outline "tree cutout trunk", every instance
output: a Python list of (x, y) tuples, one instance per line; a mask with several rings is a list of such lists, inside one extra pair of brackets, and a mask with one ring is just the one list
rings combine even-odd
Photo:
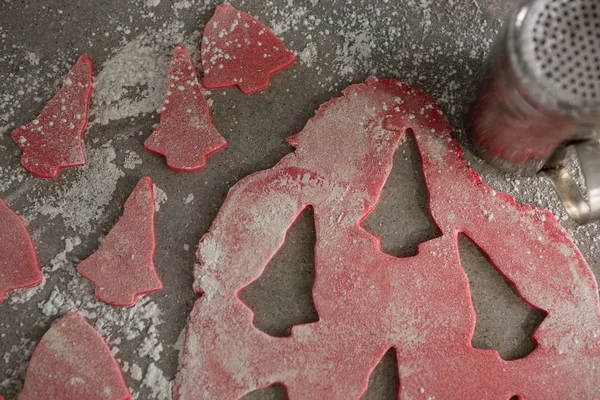
[(240, 291), (240, 298), (254, 313), (253, 322), (256, 328), (274, 337), (286, 337), (290, 335), (292, 326), (315, 322), (319, 319), (313, 303), (312, 290), (315, 276), (314, 261), (314, 250), (316, 238), (313, 212), (311, 207), (307, 207), (298, 218), (287, 233), (285, 243), (266, 267), (262, 275), (255, 281)]
[(531, 336), (535, 330), (541, 323), (545, 316), (543, 312), (528, 305), (516, 294), (512, 286), (498, 271), (483, 252), (473, 241), (464, 234), (460, 234), (458, 242), (462, 266), (469, 279), (469, 283), (472, 301), (476, 314), (476, 325), (472, 340), (472, 347), (497, 351), (504, 360), (512, 360), (524, 358), (536, 348), (536, 344)]
[(440, 237), (441, 233), (431, 217), (429, 209), (429, 197), (423, 174), (421, 157), (415, 143), (414, 136), (409, 130), (406, 135), (404, 140), (399, 146), (394, 154), (392, 169), (382, 190), (380, 199), (375, 208), (362, 223), (363, 227), (379, 237), (382, 251), (395, 257), (409, 257), (417, 255), (420, 243)]

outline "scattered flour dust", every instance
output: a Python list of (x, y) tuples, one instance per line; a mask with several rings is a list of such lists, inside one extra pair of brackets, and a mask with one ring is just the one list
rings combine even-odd
[(185, 37), (183, 32), (184, 26), (182, 22), (174, 22), (153, 33), (142, 33), (133, 40), (127, 43), (101, 66), (100, 71), (95, 80), (91, 125), (96, 124), (106, 125), (112, 121), (141, 115), (154, 112), (161, 108), (163, 100), (165, 79), (173, 52), (178, 43), (185, 43), (192, 59), (197, 61), (199, 54), (198, 44), (200, 35), (199, 31), (194, 32), (190, 37)]
[(173, 3), (172, 7), (176, 15), (179, 15), (180, 10), (187, 10), (194, 6), (193, 1), (185, 0), (181, 0)]
[(148, 335), (144, 339), (137, 352), (140, 357), (144, 357), (148, 356), (155, 361), (159, 361), (161, 357), (161, 353), (163, 349), (162, 343), (160, 342), (158, 332), (156, 327), (150, 327), (148, 331)]
[(162, 203), (163, 205), (167, 200), (168, 198), (166, 193), (159, 187), (155, 184), (153, 184), (154, 194), (155, 206), (155, 210), (157, 213), (160, 209)]
[(317, 49), (315, 44), (313, 43), (309, 43), (299, 55), (299, 57), (300, 61), (308, 67), (312, 67), (314, 62), (315, 64), (317, 61)]
[(143, 377), (143, 372), (141, 368), (138, 364), (134, 363), (135, 364), (132, 364), (129, 371), (130, 371), (130, 377), (136, 381), (141, 381)]
[(157, 400), (168, 400), (172, 397), (170, 396), (171, 390), (171, 383), (164, 375), (161, 369), (159, 369), (154, 363), (150, 363), (148, 367), (144, 379), (141, 386), (149, 388), (151, 397)]
[(138, 165), (142, 165), (143, 162), (141, 157), (134, 151), (130, 150), (127, 150), (125, 156), (123, 167), (127, 169), (131, 170), (135, 169)]
[(32, 52), (26, 52), (25, 55), (26, 60), (33, 66), (38, 66), (40, 63), (40, 59), (36, 53)]
[(43, 276), (42, 277), (42, 282), (38, 285), (31, 288), (21, 289), (12, 291), (7, 298), (11, 304), (22, 304), (27, 302), (37, 294), (43, 290), (46, 284), (46, 278), (45, 269), (42, 269)]
[(88, 150), (88, 165), (80, 168), (75, 179), (70, 181), (51, 195), (36, 193), (33, 200), (34, 206), (26, 210), (25, 215), (26, 219), (30, 221), (40, 214), (53, 219), (57, 216), (61, 216), (65, 226), (85, 236), (94, 230), (96, 226), (105, 219), (105, 208), (111, 202), (119, 179), (125, 175), (114, 163), (117, 155), (109, 143), (97, 149)]
[[(0, 193), (4, 193), (14, 185), (22, 183), (27, 175), (27, 174), (21, 166), (5, 165), (0, 167)], [(8, 153), (8, 149), (4, 146), (0, 146), (0, 151)], [(6, 200), (10, 200), (8, 198), (4, 197)]]

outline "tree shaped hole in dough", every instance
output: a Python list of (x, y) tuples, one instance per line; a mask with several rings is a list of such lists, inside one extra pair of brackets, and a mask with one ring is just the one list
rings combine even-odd
[(20, 217), (13, 211), (8, 206), (4, 201), (0, 199), (0, 302), (3, 301), (7, 291), (11, 290), (31, 287), (41, 283), (43, 278), (39, 266), (37, 257), (33, 243), (25, 225)]
[(206, 158), (212, 154), (226, 147), (227, 143), (214, 126), (211, 120), (209, 106), (201, 90), (194, 67), (184, 46), (180, 44), (175, 51), (172, 59), (167, 82), (167, 93), (161, 113), (161, 119), (158, 127), (145, 142), (145, 147), (148, 151), (165, 157), (169, 168), (176, 171), (188, 172), (200, 170), (206, 166)]
[(13, 131), (11, 136), (23, 152), (21, 163), (24, 168), (31, 173), (41, 178), (56, 178), (61, 170), (65, 168), (85, 165), (87, 161), (83, 143), (83, 137), (88, 121), (89, 104), (93, 88), (93, 68), (91, 56), (85, 55), (80, 57), (63, 81), (63, 86), (59, 91), (43, 109), (39, 116), (31, 122)]
[[(418, 254), (418, 244), (442, 236), (431, 216), (428, 205), (429, 198), (423, 174), (422, 163), (413, 134), (408, 130), (393, 156), (392, 167), (384, 185), (375, 207), (361, 223), (362, 227), (379, 237), (382, 252), (397, 257), (410, 257)], [(403, 193), (402, 197), (397, 195)]]
[(147, 294), (161, 290), (163, 286), (154, 266), (155, 241), (154, 222), (155, 207), (153, 186), (150, 177), (144, 177), (139, 182), (125, 203), (123, 215), (105, 238), (100, 247), (96, 252), (78, 265), (77, 269), (79, 273), (94, 284), (97, 298), (104, 302), (117, 306), (132, 306), (140, 295)]
[(223, 88), (237, 85), (243, 93), (249, 94), (268, 88), (271, 75), (290, 67), (295, 61), (295, 55), (287, 49), (283, 43), (266, 27), (247, 13), (237, 10), (227, 3), (218, 6), (213, 17), (209, 20), (204, 29), (201, 50), (202, 67), (204, 72), (203, 85), (209, 89)]
[(458, 246), (461, 264), (469, 280), (469, 289), (476, 316), (475, 328), (471, 343), (474, 348), (496, 350), (504, 360), (515, 360), (526, 357), (537, 347), (532, 335), (546, 317), (544, 312), (531, 306), (521, 298), (515, 290), (514, 285), (501, 274), (496, 266), (489, 261), (486, 255), (485, 249), (481, 249), (466, 235), (461, 233), (458, 237)]
[[(524, 399), (600, 398), (600, 308), (595, 279), (583, 257), (555, 217), (547, 210), (515, 204), (515, 200), (486, 186), (464, 160), (460, 148), (452, 136), (449, 122), (433, 97), (396, 80), (369, 79), (363, 84), (353, 85), (321, 107), (301, 132), (288, 140), (297, 149), (271, 169), (249, 175), (231, 189), (209, 232), (200, 241), (195, 269), (195, 289), (202, 294), (194, 306), (189, 320), (182, 363), (174, 388), (175, 400), (237, 399), (250, 391), (277, 383), (284, 385), (290, 399), (358, 399), (366, 388), (371, 371), (391, 346), (396, 350), (400, 385), (399, 399), (471, 399), (506, 400), (516, 395)], [(314, 302), (320, 321), (293, 327), (290, 337), (273, 338), (252, 326), (252, 313), (237, 296), (238, 291), (256, 279), (284, 241), (286, 231), (305, 207), (313, 206), (316, 230)], [(468, 236), (510, 282), (523, 300), (548, 315), (533, 335), (538, 347), (526, 358), (505, 362), (496, 351), (476, 349), (470, 344), (476, 322), (467, 279), (460, 262), (457, 238), (460, 232)], [(414, 133), (430, 198), (430, 210), (442, 236), (420, 244), (416, 257), (398, 258), (381, 252), (377, 238), (359, 225), (377, 202), (391, 166), (394, 149), (409, 128)]]
[(75, 313), (68, 313), (53, 324), (40, 341), (34, 351), (28, 366), (23, 389), (18, 398), (20, 400), (44, 400), (49, 399), (72, 400), (130, 400), (131, 397), (124, 380), (119, 367), (110, 350), (99, 333), (87, 323), (83, 317)]
[[(318, 316), (313, 304), (312, 289), (314, 282), (314, 250), (316, 237), (315, 233), (313, 212), (311, 208), (307, 207), (287, 231), (285, 242), (268, 264), (259, 278), (239, 291), (239, 297), (253, 312), (253, 323), (256, 328), (274, 337), (284, 337), (291, 335), (291, 327), (318, 321)], [(267, 297), (271, 300), (268, 303), (260, 300)]]

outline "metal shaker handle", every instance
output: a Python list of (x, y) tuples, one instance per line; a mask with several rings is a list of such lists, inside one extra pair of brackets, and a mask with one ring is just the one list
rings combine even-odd
[(564, 165), (550, 166), (546, 168), (543, 172), (550, 180), (556, 191), (567, 212), (573, 220), (580, 224), (585, 224), (592, 221), (600, 219), (600, 143), (597, 139), (593, 139), (572, 145), (575, 149), (580, 162), (587, 189), (587, 194), (588, 200), (586, 200), (569, 172)]

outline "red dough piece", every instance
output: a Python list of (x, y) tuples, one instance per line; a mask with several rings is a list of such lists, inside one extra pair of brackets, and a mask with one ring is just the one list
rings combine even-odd
[(31, 173), (41, 178), (56, 178), (60, 170), (69, 167), (86, 165), (86, 157), (82, 138), (86, 128), (88, 119), (89, 103), (93, 88), (93, 68), (91, 56), (83, 55), (65, 77), (62, 88), (44, 108), (38, 118), (27, 124), (14, 130), (11, 135), (23, 152), (21, 163), (24, 168)]
[(186, 172), (199, 170), (205, 167), (207, 157), (216, 152), (226, 147), (227, 143), (214, 126), (211, 120), (209, 106), (201, 90), (194, 67), (184, 46), (180, 44), (174, 53), (169, 72), (167, 95), (164, 102), (159, 125), (152, 135), (146, 140), (145, 147), (148, 151), (166, 157), (169, 168), (178, 171)]
[(12, 211), (4, 201), (0, 199), (0, 302), (3, 301), (7, 291), (17, 289), (30, 287), (39, 284), (42, 280), (42, 275), (39, 266), (33, 243), (25, 225), (21, 219), (16, 213)]
[(155, 207), (153, 186), (150, 177), (144, 177), (139, 182), (125, 204), (123, 215), (105, 238), (99, 249), (91, 256), (79, 264), (77, 268), (78, 272), (94, 284), (97, 298), (114, 306), (132, 306), (140, 295), (151, 293), (162, 289), (163, 285), (155, 270), (153, 259), (155, 251), (154, 217)]
[(203, 85), (207, 88), (222, 88), (237, 85), (243, 93), (250, 94), (265, 89), (269, 86), (269, 80), (272, 75), (287, 68), (293, 64), (296, 58), (270, 30), (250, 15), (234, 8), (227, 3), (217, 7), (214, 15), (204, 28), (201, 50), (202, 65), (204, 73)]
[[(237, 399), (250, 391), (276, 383), (284, 384), (289, 399), (358, 399), (365, 390), (371, 372), (388, 349), (395, 348), (399, 364), (400, 399), (471, 399), (506, 400), (514, 396), (529, 400), (600, 398), (600, 309), (596, 282), (584, 258), (554, 216), (546, 210), (515, 204), (513, 199), (486, 186), (465, 162), (445, 115), (431, 96), (394, 80), (369, 80), (365, 83), (346, 88), (343, 96), (324, 104), (301, 132), (288, 140), (297, 149), (272, 168), (249, 176), (233, 187), (210, 230), (199, 243), (195, 289), (202, 294), (191, 313), (182, 362), (173, 393), (177, 400)], [(253, 313), (236, 295), (258, 277), (283, 243), (288, 229), (307, 206), (313, 206), (316, 228), (314, 302), (320, 321), (293, 327), (291, 337), (273, 338), (252, 326)], [(526, 358), (505, 362), (496, 351), (475, 349), (470, 345), (476, 321), (467, 276), (461, 266), (457, 241), (461, 232), (482, 248), (524, 301), (548, 314), (533, 336), (538, 347)], [(430, 197), (430, 211), (443, 236), (421, 244), (416, 257), (398, 258), (381, 252), (378, 238), (359, 225), (375, 206), (392, 165), (394, 151), (409, 128), (414, 132)]]
[(68, 313), (53, 324), (37, 345), (32, 356), (27, 369), (23, 390), (18, 397), (19, 400), (44, 400), (48, 399), (65, 400), (130, 400), (131, 396), (128, 390), (119, 367), (110, 350), (99, 333), (85, 321), (83, 317), (75, 313)]

